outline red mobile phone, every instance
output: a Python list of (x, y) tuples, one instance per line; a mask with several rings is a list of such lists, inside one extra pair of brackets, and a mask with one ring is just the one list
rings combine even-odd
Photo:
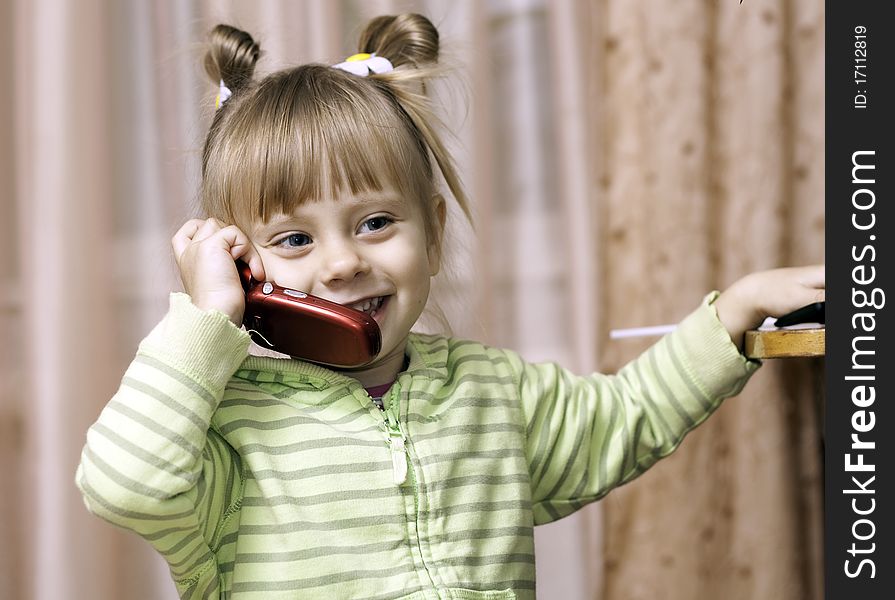
[(381, 350), (381, 335), (378, 325), (371, 316), (363, 312), (299, 291), (281, 287), (271, 282), (259, 282), (252, 277), (250, 266), (237, 259), (236, 263), (246, 295), (246, 304), (243, 323), (254, 341), (261, 346), (300, 359), (335, 367), (349, 368), (362, 366), (371, 362)]

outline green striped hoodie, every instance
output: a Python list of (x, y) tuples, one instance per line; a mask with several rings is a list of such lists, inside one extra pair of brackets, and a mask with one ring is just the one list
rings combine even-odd
[(185, 294), (174, 293), (169, 312), (142, 343), (119, 388), (89, 432), (75, 479), (90, 511), (145, 538), (166, 559), (181, 598), (300, 599), (487, 599), (534, 598), (535, 590), (534, 526), (564, 517), (633, 478), (670, 452), (728, 396), (736, 394), (757, 366), (738, 353), (712, 308), (713, 294), (673, 332), (615, 375), (577, 376), (554, 364), (528, 364), (515, 353), (464, 340), (412, 333), (407, 346), (408, 366), (385, 396), (386, 412), (377, 409), (358, 381), (310, 363), (248, 355), (249, 336), (216, 311), (200, 312)]

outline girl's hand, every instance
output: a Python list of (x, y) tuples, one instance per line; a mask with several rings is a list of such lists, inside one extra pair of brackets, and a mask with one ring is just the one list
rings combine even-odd
[(825, 265), (815, 265), (806, 267), (785, 268), (753, 273), (738, 280), (722, 293), (714, 303), (720, 320), (728, 331), (733, 342), (742, 350), (744, 333), (759, 326), (768, 317), (778, 317), (808, 304), (825, 300)]
[(245, 307), (245, 296), (234, 261), (240, 258), (250, 265), (254, 277), (260, 281), (264, 280), (264, 271), (260, 256), (245, 233), (234, 225), (227, 226), (213, 217), (205, 220), (193, 219), (186, 222), (173, 237), (171, 241), (185, 291), (190, 295), (193, 303), (202, 310), (216, 309), (226, 314), (233, 323), (240, 327)]

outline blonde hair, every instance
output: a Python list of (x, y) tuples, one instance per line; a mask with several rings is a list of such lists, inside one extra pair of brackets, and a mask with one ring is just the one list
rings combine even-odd
[(348, 192), (355, 194), (392, 188), (404, 197), (418, 201), (424, 215), (428, 239), (440, 244), (440, 229), (435, 212), (438, 185), (432, 159), (465, 215), (470, 218), (469, 206), (454, 165), (436, 130), (441, 127), (426, 95), (426, 82), (444, 72), (438, 65), (439, 34), (428, 18), (415, 14), (377, 17), (369, 22), (360, 37), (358, 50), (387, 58), (395, 68), (391, 72), (360, 77), (325, 65), (309, 64), (276, 72), (256, 82), (252, 77), (261, 49), (248, 33), (223, 24), (213, 29), (204, 67), (214, 83), (223, 81), (233, 94), (215, 114), (204, 146), (200, 203), (206, 214), (230, 223), (258, 220), (265, 222), (277, 213), (290, 213), (300, 204)]

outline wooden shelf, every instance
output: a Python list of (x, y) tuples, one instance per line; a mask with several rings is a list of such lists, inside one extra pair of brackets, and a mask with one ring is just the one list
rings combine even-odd
[(749, 358), (762, 359), (796, 357), (816, 357), (825, 355), (825, 328), (816, 328), (814, 329), (802, 329), (761, 331), (757, 330), (747, 331), (745, 335), (745, 355)]

